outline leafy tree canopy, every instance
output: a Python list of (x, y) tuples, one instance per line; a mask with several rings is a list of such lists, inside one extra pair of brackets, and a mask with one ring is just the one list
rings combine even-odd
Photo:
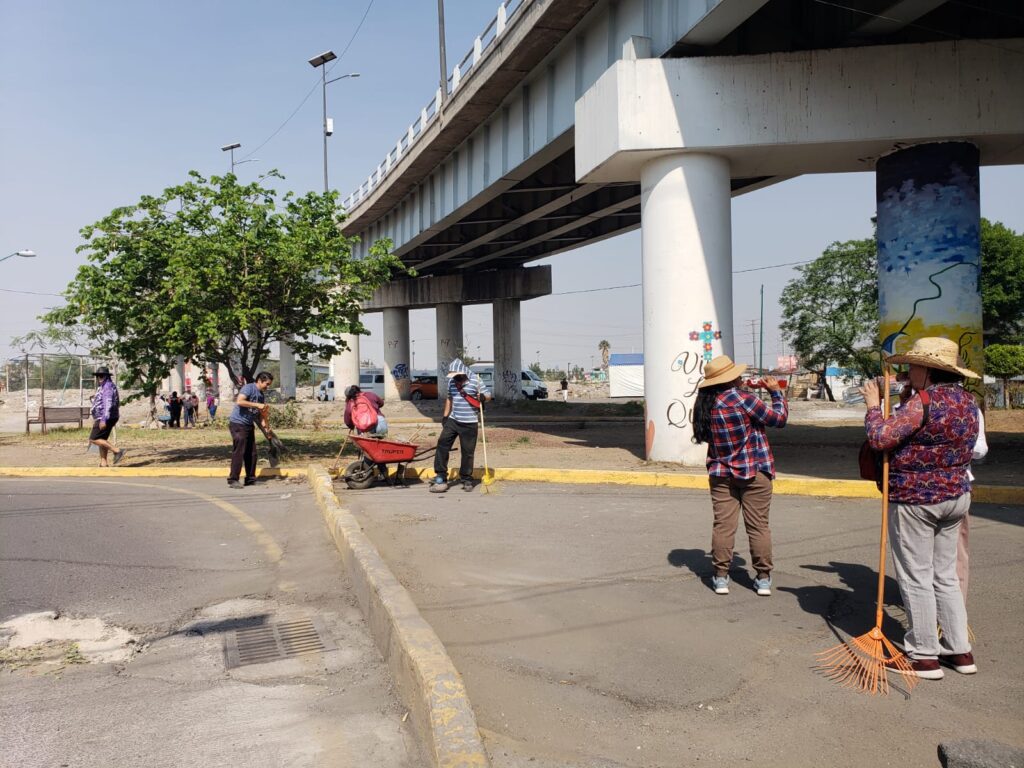
[(875, 350), (879, 324), (876, 241), (871, 238), (832, 244), (813, 262), (796, 268), (801, 275), (787, 284), (780, 298), (783, 314), (782, 332), (803, 364), (811, 370), (823, 371), (831, 364), (854, 369), (864, 376), (877, 375), (879, 363)]
[(1006, 379), (1024, 375), (1024, 345), (992, 344), (985, 348), (985, 358), (986, 372), (994, 377)]
[[(64, 293), (67, 304), (41, 318), (46, 322), (67, 327), (82, 326), (98, 351), (116, 356), (127, 368), (127, 378), (141, 381), (144, 393), (153, 396), (176, 356), (226, 365), (235, 379), (253, 379), (274, 341), (288, 341), (300, 358), (312, 356), (328, 359), (345, 348), (339, 334), (367, 332), (359, 319), (359, 307), (376, 288), (404, 269), (385, 239), (374, 244), (368, 258), (352, 258), (353, 239), (341, 235), (336, 194), (280, 195), (261, 181), (241, 185), (233, 174), (206, 179), (193, 170), (185, 183), (167, 188), (158, 196), (144, 196), (134, 205), (117, 208), (101, 220), (80, 230), (85, 243), (77, 249), (89, 258)], [(283, 178), (273, 171), (267, 177)]]
[(981, 285), (984, 321), (984, 338), (986, 344), (1024, 344), (1024, 234), (1019, 234), (999, 223), (992, 223), (983, 218), (981, 222)]

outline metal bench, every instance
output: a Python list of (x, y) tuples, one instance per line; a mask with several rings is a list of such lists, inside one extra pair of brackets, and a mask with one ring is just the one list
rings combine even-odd
[(83, 427), (85, 421), (91, 418), (91, 408), (87, 406), (40, 406), (38, 416), (34, 417), (26, 416), (26, 433), (30, 433), (30, 424), (40, 424), (44, 434), (49, 424), (76, 424), (79, 428)]

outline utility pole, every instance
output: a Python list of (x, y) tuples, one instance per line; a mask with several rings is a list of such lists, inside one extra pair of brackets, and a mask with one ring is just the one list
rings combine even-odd
[(440, 89), (441, 101), (438, 105), (438, 112), (447, 97), (447, 81), (446, 48), (444, 12), (444, 0), (438, 0), (438, 17), (439, 39), (440, 73)]
[(760, 352), (758, 361), (759, 375), (763, 375), (764, 371), (763, 362), (764, 330), (764, 286), (762, 283), (760, 290), (760, 324), (759, 328), (760, 332)]
[(756, 332), (755, 325), (757, 321), (753, 319), (750, 320), (751, 328), (752, 358), (752, 365), (756, 365), (757, 360), (756, 339)]

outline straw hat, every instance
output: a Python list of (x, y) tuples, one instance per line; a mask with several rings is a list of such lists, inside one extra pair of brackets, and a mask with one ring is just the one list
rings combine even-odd
[(980, 378), (979, 374), (967, 369), (959, 355), (959, 349), (956, 343), (948, 339), (940, 337), (924, 337), (915, 341), (910, 350), (905, 353), (891, 355), (886, 358), (889, 363), (896, 364), (914, 364), (958, 374), (968, 378)]
[(699, 388), (703, 388), (732, 381), (741, 376), (749, 366), (745, 364), (735, 364), (729, 356), (723, 354), (714, 358), (704, 366), (704, 380), (699, 384)]

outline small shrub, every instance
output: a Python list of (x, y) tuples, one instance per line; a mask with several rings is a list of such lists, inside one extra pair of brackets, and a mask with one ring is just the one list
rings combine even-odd
[(317, 410), (313, 415), (310, 422), (310, 426), (314, 432), (319, 432), (323, 430), (325, 425), (325, 415), (321, 410)]
[(271, 428), (275, 429), (290, 428), (299, 428), (303, 426), (303, 420), (300, 405), (294, 401), (290, 401), (283, 407), (274, 407), (269, 410), (269, 419)]

